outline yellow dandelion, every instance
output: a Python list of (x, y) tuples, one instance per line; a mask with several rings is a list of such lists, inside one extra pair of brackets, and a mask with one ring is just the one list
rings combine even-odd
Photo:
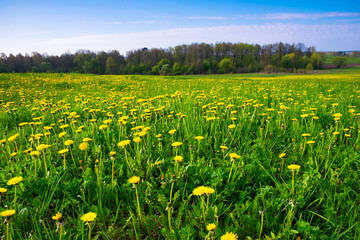
[(230, 153), (229, 156), (231, 159), (237, 159), (241, 157), (237, 154), (235, 153)]
[(83, 142), (88, 142), (92, 141), (92, 139), (87, 137), (83, 139)]
[(97, 216), (97, 214), (93, 212), (91, 212), (84, 214), (81, 218), (81, 220), (84, 222), (89, 222), (94, 221)]
[(209, 224), (208, 224), (206, 228), (208, 231), (213, 231), (216, 227), (217, 226), (213, 223)]
[(53, 220), (57, 220), (56, 221), (61, 219), (62, 218), (62, 214), (58, 212), (59, 213), (57, 213), (53, 216), (52, 217)]
[(129, 181), (130, 183), (135, 184), (139, 182), (140, 180), (141, 179), (137, 176), (134, 176), (130, 178)]
[(70, 150), (68, 149), (63, 149), (58, 152), (60, 154), (64, 154), (68, 152)]
[(15, 140), (19, 135), (20, 134), (16, 134), (14, 135), (10, 137), (9, 137), (7, 141), (9, 141), (10, 142)]
[(121, 147), (125, 147), (125, 146), (130, 144), (131, 142), (131, 140), (124, 140), (122, 141), (121, 141), (117, 144), (120, 148), (121, 145)]
[(62, 138), (65, 134), (66, 136), (66, 132), (63, 132), (59, 133), (58, 137), (59, 135), (59, 138)]
[(64, 142), (65, 146), (69, 146), (73, 144), (75, 142), (71, 140), (68, 140)]
[(2, 212), (1, 211), (0, 215), (4, 217), (9, 217), (15, 214), (15, 210), (6, 210)]
[(176, 132), (176, 129), (173, 129), (168, 132), (171, 136), (172, 135)]
[(143, 140), (139, 137), (137, 137), (132, 140), (136, 143), (142, 142), (141, 141)]
[(23, 177), (19, 176), (21, 177), (15, 177), (11, 179), (7, 182), (7, 185), (15, 185), (22, 181), (23, 179)]
[(200, 186), (196, 188), (193, 190), (193, 195), (197, 196), (201, 196), (201, 195), (205, 194), (205, 188), (207, 187), (203, 186)]
[(116, 152), (115, 151), (111, 151), (110, 154), (111, 156), (115, 156), (116, 154)]
[(83, 151), (87, 149), (88, 143), (86, 142), (84, 142), (79, 145), (79, 149)]
[(286, 156), (286, 153), (282, 153), (277, 157), (282, 158)]
[(6, 193), (7, 191), (7, 189), (5, 188), (0, 188), (0, 193)]
[(173, 147), (178, 147), (182, 145), (182, 142), (175, 142), (173, 143), (172, 144)]
[(234, 240), (238, 239), (238, 238), (237, 234), (235, 234), (231, 232), (229, 233), (230, 232), (226, 232), (226, 234), (221, 237), (221, 240)]
[(293, 171), (300, 168), (301, 166), (293, 164), (292, 164), (288, 166), (288, 170), (289, 169)]
[(174, 160), (178, 162), (179, 162), (183, 161), (183, 157), (178, 155), (174, 157)]
[(207, 194), (213, 194), (215, 191), (215, 189), (209, 187), (205, 187), (204, 189), (204, 193)]
[(101, 125), (100, 124), (99, 129), (102, 130), (108, 127), (107, 125)]
[(195, 139), (199, 141), (203, 140), (205, 138), (202, 136), (196, 136)]

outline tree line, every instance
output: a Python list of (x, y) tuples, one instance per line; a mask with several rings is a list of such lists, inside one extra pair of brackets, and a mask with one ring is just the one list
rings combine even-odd
[(220, 42), (215, 44), (197, 43), (186, 45), (185, 44), (163, 49), (164, 48), (145, 48), (128, 51), (126, 57), (115, 50), (106, 52), (102, 51), (98, 52), (94, 52), (89, 50), (80, 50), (75, 53), (68, 52), (58, 56), (51, 56), (34, 52), (30, 54), (7, 55), (2, 53), (0, 57), (0, 73), (17, 72), (17, 73), (34, 72), (53, 72), (66, 73), (70, 72), (100, 74), (141, 74), (164, 75), (204, 74), (223, 73), (231, 73), (272, 72), (286, 71), (291, 72), (298, 72), (322, 68), (325, 60), (325, 54), (316, 52), (314, 47), (306, 47), (303, 43), (293, 44), (284, 43), (266, 44), (261, 46), (258, 44), (232, 43)]

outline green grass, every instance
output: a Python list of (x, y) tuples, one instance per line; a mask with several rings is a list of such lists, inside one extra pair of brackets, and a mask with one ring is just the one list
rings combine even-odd
[[(95, 239), (212, 239), (219, 239), (228, 232), (236, 233), (239, 239), (356, 239), (360, 237), (359, 217), (359, 157), (360, 75), (353, 69), (330, 70), (328, 74), (286, 75), (249, 74), (194, 76), (105, 76), (70, 74), (0, 74), (0, 141), (0, 187), (8, 190), (0, 194), (0, 212), (10, 209), (17, 210), (10, 220), (0, 226), (2, 236), (5, 240), (8, 235), (13, 239), (61, 239), (77, 239)], [(97, 214), (93, 222), (85, 223), (80, 218), (89, 211)], [(8, 180), (22, 175), (23, 180), (16, 185), (7, 185)], [(85, 150), (79, 149), (86, 137), (91, 138)], [(207, 231), (206, 226), (213, 222), (216, 226), (215, 231)], [(131, 184), (128, 179), (137, 175), (141, 181)], [(301, 167), (293, 172), (287, 166), (295, 164)], [(117, 143), (130, 139), (130, 144), (123, 147)], [(51, 218), (59, 212), (63, 217), (56, 221)], [(72, 140), (73, 144), (66, 146), (65, 140)], [(58, 151), (69, 149), (65, 156)], [(182, 161), (175, 161), (175, 156), (183, 157)], [(183, 143), (177, 147), (171, 145), (175, 142)], [(48, 148), (40, 149), (41, 144), (46, 144)], [(240, 158), (231, 158), (235, 152)], [(133, 141), (140, 136), (141, 142)], [(200, 142), (197, 136), (205, 137)]]
[[(360, 64), (360, 57), (347, 57), (347, 62), (345, 63), (350, 64)], [(332, 64), (333, 59), (337, 56), (335, 56), (327, 55), (326, 58), (325, 64)]]

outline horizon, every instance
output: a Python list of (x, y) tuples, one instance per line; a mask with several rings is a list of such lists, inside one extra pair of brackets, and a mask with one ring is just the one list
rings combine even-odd
[(316, 2), (304, 1), (297, 3), (284, 1), (270, 2), (260, 0), (251, 2), (247, 1), (228, 1), (224, 2), (210, 1), (176, 1), (172, 2), (158, 1), (154, 3), (142, 0), (131, 3), (127, 2), (108, 1), (102, 2), (80, 0), (75, 2), (67, 0), (60, 2), (52, 3), (44, 0), (16, 1), (5, 0), (0, 2), (0, 30), (6, 36), (0, 39), (0, 53), (11, 54), (30, 54), (34, 52), (51, 55), (60, 55), (68, 52), (75, 53), (79, 50), (89, 50), (95, 52), (117, 50), (124, 56), (128, 51), (144, 48), (160, 48), (167, 49), (181, 44), (204, 43), (213, 44), (220, 42), (243, 43), (265, 45), (279, 42), (288, 43), (304, 43), (307, 47), (314, 46), (317, 51), (325, 52), (338, 51), (351, 51), (360, 50), (360, 5), (355, 1), (342, 1), (341, 3), (333, 1), (320, 1)]

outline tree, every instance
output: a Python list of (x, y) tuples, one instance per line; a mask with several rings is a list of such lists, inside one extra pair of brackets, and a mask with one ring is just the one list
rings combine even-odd
[(179, 75), (183, 73), (182, 69), (180, 65), (181, 64), (176, 63), (173, 65), (173, 69), (172, 69), (174, 74), (177, 75)]
[(335, 68), (340, 68), (346, 65), (347, 59), (347, 57), (342, 57), (338, 56), (338, 57), (333, 58), (332, 63), (337, 67)]
[(291, 54), (287, 54), (284, 56), (283, 57), (281, 61), (281, 66), (286, 69), (294, 69), (295, 65), (295, 54), (293, 53), (289, 53)]
[(168, 75), (169, 74), (171, 69), (169, 64), (164, 64), (161, 69), (160, 71), (160, 75)]
[(230, 73), (233, 69), (233, 62), (229, 59), (231, 58), (226, 57), (225, 58), (221, 60), (218, 64), (219, 73)]
[(106, 63), (106, 74), (108, 74), (112, 75), (117, 73), (118, 69), (118, 67), (115, 61), (112, 57), (108, 57)]
[(316, 52), (315, 52), (311, 55), (310, 62), (313, 65), (314, 69), (318, 69), (322, 68), (323, 60), (323, 59), (320, 54), (319, 54)]

